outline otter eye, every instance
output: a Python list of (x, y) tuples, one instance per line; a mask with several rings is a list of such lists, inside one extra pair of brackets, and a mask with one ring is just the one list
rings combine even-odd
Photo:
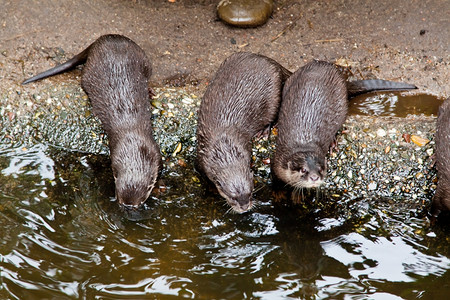
[(305, 167), (303, 167), (300, 169), (302, 173), (307, 173), (307, 171)]

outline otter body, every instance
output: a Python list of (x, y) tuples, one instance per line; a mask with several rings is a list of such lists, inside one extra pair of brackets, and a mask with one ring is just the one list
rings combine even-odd
[(105, 131), (109, 138), (109, 143), (113, 173), (115, 178), (116, 196), (120, 204), (130, 207), (137, 207), (148, 198), (154, 186), (162, 164), (160, 150), (153, 137), (149, 99), (148, 80), (151, 74), (151, 66), (143, 50), (131, 40), (123, 36), (117, 35), (106, 35), (100, 37), (86, 49), (67, 62), (24, 81), (24, 84), (48, 77), (68, 70), (77, 65), (85, 63), (82, 73), (81, 85), (91, 101), (94, 114), (99, 118)]
[(347, 116), (348, 106), (348, 98), (360, 94), (378, 90), (400, 90), (415, 89), (415, 85), (382, 80), (363, 80), (348, 82), (334, 64), (322, 61), (312, 61), (292, 74), (286, 82), (284, 86), (278, 121), (278, 134), (276, 142), (276, 150), (272, 163), (272, 170), (275, 175), (275, 179), (279, 179), (295, 188), (308, 188), (319, 187), (323, 182), (326, 172), (326, 155), (335, 138), (337, 132), (343, 124)]
[(223, 62), (205, 93), (200, 106), (198, 117), (197, 140), (198, 144), (196, 164), (198, 169), (208, 177), (211, 182), (216, 186), (221, 196), (225, 198), (235, 212), (244, 212), (252, 207), (253, 175), (250, 168), (251, 156), (251, 140), (253, 136), (264, 131), (276, 119), (281, 98), (282, 84), (291, 73), (271, 59), (256, 54), (241, 52), (232, 55)]
[(317, 187), (322, 183), (326, 168), (326, 154), (337, 132), (346, 119), (348, 107), (346, 80), (339, 70), (332, 64), (320, 61), (314, 61), (301, 68), (289, 77), (283, 89), (283, 98), (280, 108), (278, 123), (278, 134), (276, 142), (276, 149), (273, 159), (272, 169), (276, 177), (296, 188), (305, 188)]
[(437, 218), (442, 211), (450, 211), (450, 97), (440, 106), (438, 114), (435, 139), (436, 151), (435, 157), (436, 166), (438, 173), (438, 185), (432, 202), (431, 213), (432, 218)]

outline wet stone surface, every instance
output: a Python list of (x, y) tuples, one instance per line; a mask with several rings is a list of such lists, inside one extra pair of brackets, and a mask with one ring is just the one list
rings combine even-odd
[(274, 6), (273, 0), (222, 0), (217, 7), (217, 14), (221, 20), (230, 25), (241, 27), (254, 27), (262, 25), (267, 22), (268, 18), (271, 16)]
[[(435, 125), (435, 116), (410, 116), (406, 118), (392, 117), (371, 117), (354, 115), (349, 117), (338, 137), (338, 149), (329, 155), (328, 164), (328, 174), (324, 186), (318, 193), (338, 198), (353, 199), (360, 197), (378, 196), (410, 199), (410, 201), (422, 205), (427, 204), (435, 188), (435, 172), (432, 166), (431, 157), (433, 153)], [(98, 154), (108, 154), (107, 137), (102, 131), (99, 120), (91, 114), (91, 107), (87, 97), (79, 86), (68, 84), (63, 84), (56, 86), (47, 86), (42, 93), (36, 94), (20, 88), (15, 91), (10, 91), (2, 96), (3, 104), (0, 108), (2, 143), (12, 145), (32, 145), (36, 143), (43, 143), (67, 150)], [(151, 100), (155, 139), (160, 145), (165, 165), (165, 172), (170, 173), (173, 168), (192, 169), (195, 157), (197, 112), (201, 99), (201, 91), (191, 85), (183, 88), (154, 88), (155, 97)], [(269, 138), (256, 139), (253, 143), (253, 160), (252, 167), (255, 174), (256, 189), (262, 188), (271, 183), (270, 168), (270, 160), (275, 148), (276, 127)], [(370, 95), (373, 103), (383, 98), (394, 99), (402, 94), (390, 94)], [(200, 180), (194, 172), (187, 177), (195, 183)], [(284, 197), (299, 197), (295, 194)], [(430, 100), (440, 104), (438, 99)], [(350, 108), (354, 107), (351, 101)]]

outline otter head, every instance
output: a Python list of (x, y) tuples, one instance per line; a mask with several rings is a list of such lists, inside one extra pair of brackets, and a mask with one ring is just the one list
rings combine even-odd
[(157, 145), (154, 140), (142, 139), (136, 136), (128, 135), (119, 141), (111, 149), (111, 154), (112, 168), (115, 181), (116, 198), (118, 199), (119, 204), (127, 208), (137, 208), (146, 201), (155, 185), (161, 166), (161, 156)]
[(207, 149), (200, 150), (202, 153), (202, 168), (207, 176), (215, 185), (219, 193), (227, 202), (231, 207), (234, 212), (242, 213), (250, 209), (253, 206), (252, 193), (254, 185), (252, 172), (250, 168), (250, 153), (242, 146), (235, 143), (226, 137), (214, 143)]
[(274, 171), (277, 177), (295, 188), (315, 188), (320, 186), (323, 182), (326, 172), (326, 158), (322, 155), (316, 153), (318, 152), (312, 152), (308, 151), (304, 152), (300, 151), (290, 156), (284, 156), (282, 162), (276, 167), (274, 167)]

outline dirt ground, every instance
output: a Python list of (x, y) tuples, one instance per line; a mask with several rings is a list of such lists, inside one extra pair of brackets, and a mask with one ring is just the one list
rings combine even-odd
[[(430, 93), (444, 98), (450, 95), (449, 75), (450, 41), (450, 0), (382, 0), (378, 1), (356, 0), (323, 1), (307, 0), (295, 1), (283, 0), (277, 1), (271, 19), (262, 27), (247, 29), (233, 28), (224, 24), (217, 19), (215, 8), (219, 0), (176, 0), (172, 2), (165, 0), (137, 0), (133, 1), (115, 0), (20, 0), (8, 1), (2, 0), (0, 15), (0, 90), (16, 90), (23, 79), (53, 66), (79, 52), (103, 34), (116, 33), (128, 36), (140, 45), (151, 59), (153, 66), (152, 84), (156, 86), (194, 84), (202, 91), (224, 58), (237, 51), (249, 51), (267, 55), (293, 71), (313, 58), (334, 61), (339, 59), (352, 65), (353, 72), (357, 78), (375, 77), (385, 79), (406, 81), (417, 85), (420, 93)], [(76, 71), (57, 79), (64, 80), (75, 77)]]

